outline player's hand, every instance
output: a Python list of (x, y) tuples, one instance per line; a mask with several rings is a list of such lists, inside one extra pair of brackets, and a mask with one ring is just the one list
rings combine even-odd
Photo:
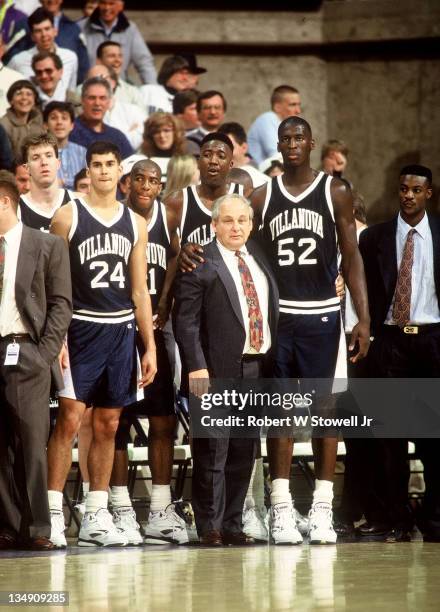
[(335, 285), (337, 297), (341, 300), (344, 298), (345, 294), (345, 282), (343, 276), (339, 273), (336, 279), (335, 284)]
[(153, 329), (163, 329), (169, 317), (171, 304), (169, 300), (165, 300), (159, 302), (155, 313), (153, 317)]
[(359, 349), (357, 353), (349, 358), (350, 362), (355, 363), (367, 355), (370, 343), (370, 329), (369, 325), (359, 322), (354, 327), (351, 334), (350, 342), (349, 347), (349, 351), (353, 351), (355, 349), (356, 343), (358, 343)]
[(179, 254), (178, 261), (178, 268), (183, 272), (190, 272), (196, 268), (197, 268), (197, 265), (204, 262), (204, 260), (201, 256), (203, 249), (201, 245), (194, 243), (188, 242), (182, 246)]
[(67, 346), (63, 341), (63, 344), (60, 352), (58, 357), (60, 366), (63, 373), (69, 366), (69, 360)]
[(157, 371), (156, 350), (155, 346), (148, 349), (143, 355), (141, 361), (141, 370), (142, 376), (138, 383), (138, 388), (143, 388), (147, 386), (153, 382), (155, 375)]
[(200, 398), (201, 398), (203, 394), (208, 392), (209, 386), (209, 374), (207, 369), (201, 369), (189, 373), (189, 389), (192, 394)]

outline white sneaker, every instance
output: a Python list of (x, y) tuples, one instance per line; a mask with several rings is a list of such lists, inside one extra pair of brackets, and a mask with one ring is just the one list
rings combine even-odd
[(85, 513), (86, 504), (85, 501), (81, 501), (83, 502), (78, 502), (74, 507), (74, 508), (78, 513), (80, 516), (81, 521)]
[(286, 502), (271, 505), (270, 512), (270, 520), (269, 518), (271, 541), (275, 544), (299, 544), (303, 543), (303, 539), (296, 526), (295, 511), (292, 503)]
[(111, 515), (106, 508), (100, 508), (96, 513), (86, 512), (83, 518), (78, 538), (78, 546), (88, 547), (103, 546), (126, 546), (128, 542), (127, 536), (119, 529), (114, 525)]
[(135, 512), (133, 508), (121, 508), (113, 511), (113, 522), (117, 529), (126, 535), (129, 545), (141, 545), (143, 542), (143, 538), (140, 532), (140, 527), (137, 521)]
[(247, 535), (253, 538), (258, 542), (268, 542), (269, 536), (267, 526), (267, 511), (265, 507), (259, 508), (254, 506), (244, 510), (242, 519), (243, 525), (243, 532)]
[(51, 529), (50, 540), (56, 548), (66, 548), (67, 544), (66, 538), (64, 534), (65, 529), (64, 516), (63, 511), (52, 510), (50, 511), (51, 525)]
[(145, 533), (144, 543), (148, 544), (187, 544), (189, 540), (186, 522), (174, 511), (174, 505), (170, 504), (165, 511), (150, 512), (147, 522), (144, 529)]
[(307, 536), (309, 531), (309, 522), (308, 518), (304, 516), (295, 508), (294, 510), (295, 514), (296, 527), (301, 534), (303, 536)]
[(313, 504), (309, 512), (309, 530), (310, 544), (335, 544), (337, 539), (337, 535), (333, 527), (333, 515), (330, 503), (318, 502)]

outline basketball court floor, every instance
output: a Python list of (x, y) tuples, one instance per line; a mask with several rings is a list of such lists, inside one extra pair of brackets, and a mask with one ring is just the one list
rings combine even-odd
[(181, 547), (159, 546), (119, 549), (81, 549), (75, 546), (54, 553), (0, 552), (0, 580), (1, 602), (5, 602), (5, 592), (68, 591), (70, 606), (13, 606), (17, 609), (53, 610), (178, 612), (317, 611), (377, 612), (382, 611), (419, 612), (440, 610), (440, 545), (418, 542), (391, 544), (377, 543), (353, 543), (334, 546), (257, 546), (249, 548), (227, 547), (220, 549), (205, 549), (195, 546)]

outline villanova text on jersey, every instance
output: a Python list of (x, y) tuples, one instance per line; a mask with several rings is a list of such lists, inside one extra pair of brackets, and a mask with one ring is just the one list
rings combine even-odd
[(284, 186), (281, 176), (275, 177), (268, 183), (265, 203), (262, 218), (263, 237), (278, 284), (280, 295), (280, 312), (295, 314), (318, 314), (340, 310), (340, 299), (336, 296), (335, 283), (337, 275), (337, 239), (330, 185), (332, 177), (320, 172), (308, 188), (296, 196), (291, 195)]
[(156, 310), (160, 298), (164, 283), (168, 262), (171, 257), (170, 239), (166, 219), (166, 213), (164, 205), (155, 200), (153, 207), (152, 216), (147, 228), (148, 232), (147, 257), (148, 272), (147, 273), (147, 284), (151, 299), (153, 312)]
[[(183, 203), (181, 224), (179, 230), (181, 242), (182, 245), (189, 242), (195, 243), (204, 246), (213, 241), (215, 234), (211, 224), (212, 220), (212, 212), (203, 203), (199, 196), (195, 185), (191, 185), (183, 190)], [(236, 183), (231, 183), (228, 191), (229, 195), (233, 193), (243, 195), (243, 185)]]
[(88, 321), (103, 323), (119, 323), (133, 319), (134, 315), (129, 272), (129, 260), (133, 247), (137, 240), (137, 227), (133, 212), (122, 204), (113, 220), (107, 221), (100, 219), (84, 201), (77, 199), (72, 204), (73, 217), (72, 226), (69, 236), (69, 245), (73, 298), (73, 318)]

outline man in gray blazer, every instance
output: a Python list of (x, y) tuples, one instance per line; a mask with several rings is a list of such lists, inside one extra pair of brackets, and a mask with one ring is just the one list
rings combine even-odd
[(71, 317), (71, 290), (68, 253), (63, 241), (59, 238), (25, 226), (16, 218), (19, 195), (13, 176), (3, 170), (0, 174), (0, 439), (0, 549), (23, 547), (33, 550), (49, 550), (54, 547), (48, 538), (50, 534), (50, 518), (47, 497), (47, 476), (46, 447), (49, 431), (49, 393), (52, 379), (58, 388), (62, 388), (62, 377), (58, 358)]
[[(270, 351), (275, 341), (278, 316), (278, 290), (268, 263), (257, 245), (248, 239), (252, 226), (253, 212), (248, 201), (242, 196), (231, 194), (217, 199), (212, 208), (212, 224), (217, 238), (204, 249), (204, 265), (198, 267), (192, 272), (178, 275), (176, 279), (174, 320), (176, 337), (189, 377), (190, 390), (199, 395), (198, 389), (205, 387), (209, 378), (226, 379), (255, 379), (264, 376), (270, 357)], [(208, 546), (220, 546), (224, 544), (246, 545), (256, 542), (242, 531), (241, 519), (243, 506), (257, 449), (256, 439), (231, 437), (204, 438), (194, 437), (193, 442), (193, 505), (198, 533), (202, 544)]]

